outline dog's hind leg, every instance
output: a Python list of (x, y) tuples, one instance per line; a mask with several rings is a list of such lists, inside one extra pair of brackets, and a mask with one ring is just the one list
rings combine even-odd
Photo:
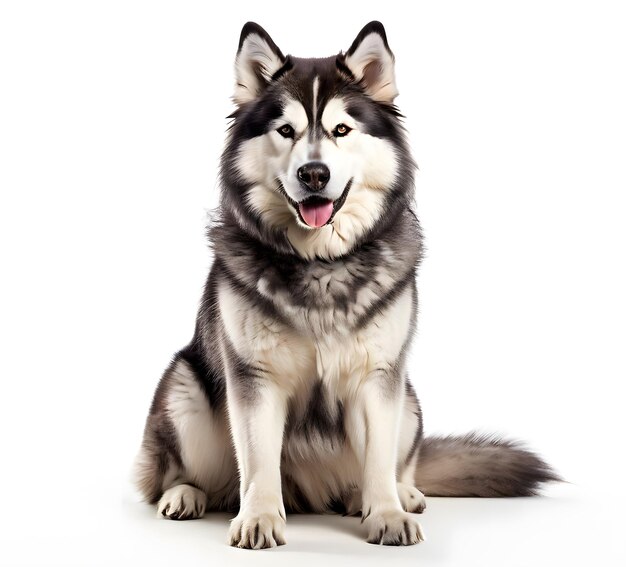
[(184, 520), (201, 518), (204, 514), (207, 502), (207, 494), (203, 491), (189, 484), (182, 483), (173, 486), (165, 491), (158, 502), (157, 513), (167, 518), (174, 520)]
[(170, 519), (180, 520), (201, 518), (206, 509), (235, 509), (238, 501), (237, 477), (234, 457), (222, 409), (212, 407), (196, 372), (183, 355), (179, 354), (166, 371), (157, 389), (146, 425), (143, 442), (136, 464), (136, 483), (147, 502), (158, 503), (157, 509), (159, 514)]

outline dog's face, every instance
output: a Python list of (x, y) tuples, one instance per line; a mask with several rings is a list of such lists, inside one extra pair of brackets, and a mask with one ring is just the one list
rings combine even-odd
[[(320, 59), (304, 59), (283, 55), (266, 32), (256, 24), (246, 24), (242, 31), (236, 63), (237, 82), (234, 98), (238, 106), (224, 157), (222, 171), (228, 195), (225, 201), (234, 212), (237, 221), (271, 238), (286, 237), (293, 249), (304, 257), (337, 257), (350, 252), (358, 242), (380, 222), (383, 216), (388, 217), (411, 197), (413, 164), (407, 152), (402, 130), (393, 101), (397, 94), (392, 55), (381, 23), (373, 22), (362, 30), (346, 54)], [(408, 175), (402, 184), (397, 179)]]

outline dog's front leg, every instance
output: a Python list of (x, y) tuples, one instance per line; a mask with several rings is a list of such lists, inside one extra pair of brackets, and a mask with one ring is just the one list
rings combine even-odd
[(228, 377), (228, 408), (231, 427), (240, 473), (240, 509), (238, 515), (232, 520), (229, 532), (229, 545), (253, 549), (273, 547), (285, 544), (284, 532), (286, 519), (282, 496), (280, 469), (282, 442), (286, 413), (286, 401), (279, 387), (267, 376), (261, 377), (250, 369), (247, 375), (243, 376), (241, 367)]
[(368, 530), (368, 542), (387, 545), (410, 545), (418, 543), (424, 539), (421, 528), (414, 515), (403, 510), (398, 494), (396, 480), (397, 452), (400, 417), (403, 399), (403, 384), (395, 368), (374, 374), (363, 387), (361, 399), (366, 431), (363, 464), (363, 496), (362, 519)]

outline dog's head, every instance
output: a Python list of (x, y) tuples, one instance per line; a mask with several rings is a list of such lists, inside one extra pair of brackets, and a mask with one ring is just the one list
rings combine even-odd
[(285, 56), (267, 33), (258, 24), (248, 23), (243, 27), (236, 59), (236, 85), (234, 100), (237, 105), (222, 162), (223, 193), (222, 204), (242, 227), (282, 251), (291, 250), (306, 258), (334, 258), (348, 253), (360, 243), (391, 224), (412, 199), (414, 165), (407, 149), (399, 114), (393, 102), (397, 94), (393, 55), (389, 48), (384, 28), (379, 22), (370, 22), (358, 35), (347, 52), (327, 58), (309, 59)]

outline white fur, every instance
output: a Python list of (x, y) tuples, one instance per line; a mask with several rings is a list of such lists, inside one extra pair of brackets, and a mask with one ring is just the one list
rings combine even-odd
[(268, 150), (273, 150), (267, 135), (252, 138), (241, 143), (238, 150), (237, 161), (237, 168), (240, 175), (245, 182), (268, 182), (266, 174), (266, 159), (272, 159), (274, 151), (270, 154)]
[(207, 499), (206, 493), (194, 487), (187, 484), (179, 484), (165, 491), (159, 501), (157, 508), (157, 516), (178, 519), (182, 517), (189, 519), (201, 518), (204, 514), (206, 509)]
[[(190, 365), (179, 360), (170, 372), (165, 410), (180, 442), (180, 458), (168, 454), (168, 469), (157, 479), (164, 491), (158, 506), (159, 514), (170, 517), (200, 517), (211, 502), (224, 502), (240, 478), (240, 509), (229, 530), (229, 542), (244, 548), (272, 547), (284, 543), (285, 515), (281, 476), (296, 483), (314, 509), (327, 509), (329, 495), (341, 495), (352, 513), (364, 508), (370, 541), (412, 544), (424, 539), (421, 529), (410, 512), (423, 510), (424, 497), (413, 485), (416, 456), (410, 457), (417, 427), (415, 416), (417, 402), (406, 401), (397, 365), (410, 330), (414, 299), (410, 285), (382, 312), (377, 312), (363, 329), (357, 324), (395, 284), (389, 274), (398, 259), (382, 250), (386, 267), (376, 270), (345, 309), (338, 309), (329, 293), (349, 295), (347, 282), (354, 276), (348, 263), (339, 261), (311, 263), (309, 286), (315, 308), (301, 306), (286, 293), (270, 292), (270, 280), (250, 274), (237, 275), (269, 301), (282, 317), (271, 318), (224, 280), (218, 280), (217, 302), (223, 327), (214, 345), (224, 366), (227, 393), (226, 408), (212, 409)], [(311, 81), (313, 109), (305, 109), (299, 101), (285, 98), (282, 115), (271, 123), (266, 134), (241, 143), (236, 164), (241, 180), (252, 186), (246, 192), (248, 203), (266, 225), (284, 232), (296, 251), (304, 258), (334, 258), (350, 253), (360, 236), (375, 224), (381, 213), (386, 193), (396, 180), (398, 159), (391, 142), (365, 134), (364, 125), (349, 114), (342, 98), (330, 100), (318, 118), (319, 76)], [(297, 179), (298, 168), (315, 158), (328, 166), (331, 174), (323, 196), (336, 201), (351, 182), (348, 197), (331, 224), (315, 230), (301, 223), (292, 205), (280, 190), (281, 186), (295, 203), (309, 196)], [(237, 84), (234, 99), (240, 105), (255, 99), (284, 61), (258, 33), (247, 35), (236, 60)], [(377, 33), (367, 36), (346, 63), (374, 99), (390, 103), (397, 94), (393, 72), (393, 57)], [(317, 386), (330, 399), (325, 411), (344, 423), (341, 433), (296, 430), (285, 435), (288, 407), (301, 416), (311, 407), (311, 391)], [(334, 139), (308, 137), (309, 129), (319, 123), (330, 135), (339, 123), (352, 128), (348, 135)], [(238, 375), (232, 350), (257, 374), (252, 387)], [(283, 137), (277, 130), (288, 123), (295, 130), (294, 140)]]
[(352, 251), (358, 238), (373, 226), (382, 211), (383, 196), (378, 192), (367, 187), (353, 184), (345, 204), (335, 216), (333, 223), (317, 229), (303, 228), (298, 222), (290, 222), (287, 228), (287, 236), (291, 243), (301, 256), (311, 259), (316, 257), (330, 259), (346, 255)]
[(424, 496), (420, 490), (419, 490), (413, 485), (414, 481), (414, 476), (408, 480), (408, 483), (402, 482), (398, 482), (396, 486), (399, 498), (403, 509), (408, 512), (412, 512), (422, 513), (426, 506), (426, 501)]
[[(327, 444), (310, 439), (305, 442), (292, 437), (284, 449), (291, 463), (289, 473), (313, 501), (323, 501), (331, 488), (336, 493), (349, 481), (360, 486), (362, 478), (362, 464), (375, 431), (374, 424), (379, 423), (385, 428), (390, 420), (408, 419), (397, 406), (389, 415), (370, 412), (369, 419), (363, 419), (368, 396), (376, 408), (380, 403), (375, 384), (382, 371), (390, 371), (408, 334), (413, 293), (409, 288), (382, 314), (374, 318), (370, 324), (358, 332), (350, 332), (348, 323), (337, 316), (315, 322), (310, 317), (303, 320), (298, 332), (261, 314), (225, 284), (219, 288), (219, 303), (229, 340), (239, 356), (263, 369), (263, 377), (279, 389), (263, 393), (267, 395), (273, 392), (272, 420), (282, 413), (278, 410), (287, 398), (297, 405), (306, 403), (311, 381), (320, 378), (336, 398), (345, 402), (345, 420), (351, 443), (336, 453), (328, 450)], [(244, 417), (240, 405), (228, 405), (235, 439), (241, 437), (241, 462), (246, 463), (251, 457), (247, 452), (260, 450), (263, 442), (253, 440), (243, 424), (254, 420), (251, 430), (264, 431), (264, 439), (272, 431), (278, 432), (279, 424), (271, 424), (268, 416)], [(395, 484), (395, 466), (398, 442), (398, 426), (391, 428), (392, 441), (378, 445), (378, 450), (391, 450), (391, 470), (375, 472), (379, 479), (386, 475), (386, 486), (377, 489), (373, 496), (389, 503), (389, 498), (394, 498), (393, 505), (400, 510), (400, 503)], [(341, 285), (341, 271), (331, 274), (327, 281), (319, 274), (311, 280), (313, 285)], [(282, 306), (292, 321), (303, 317), (296, 306)], [(237, 531), (250, 515), (247, 511), (232, 530)], [(243, 470), (243, 478), (250, 479), (253, 473), (249, 470)], [(262, 293), (265, 284), (262, 278), (257, 284)], [(316, 463), (316, 474), (311, 473), (311, 463)], [(356, 317), (356, 313), (348, 313), (347, 318)], [(374, 300), (373, 296), (366, 299), (366, 304)], [(405, 445), (400, 454), (409, 452)], [(283, 304), (283, 300), (277, 297), (277, 303)], [(369, 438), (363, 434), (369, 430)]]
[[(280, 467), (283, 435), (286, 417), (287, 396), (284, 390), (273, 380), (271, 374), (263, 373), (270, 379), (257, 385), (255, 392), (255, 399), (253, 404), (237, 397), (238, 385), (232, 383), (232, 370), (226, 366), (226, 378), (229, 383), (228, 408), (232, 429), (233, 440), (238, 457), (240, 484), (240, 508), (237, 517), (232, 521), (229, 533), (229, 541), (231, 545), (256, 548), (276, 545), (276, 537), (284, 542), (283, 530), (286, 516), (283, 502)], [(253, 540), (258, 531), (258, 541)]]
[[(329, 132), (332, 132), (338, 124), (344, 124), (353, 129), (357, 129), (357, 122), (352, 116), (347, 113), (344, 102), (342, 98), (334, 98), (329, 100), (324, 108), (321, 119), (322, 126)], [(338, 143), (347, 141), (352, 132), (348, 135), (338, 140)]]
[(253, 210), (262, 218), (265, 223), (279, 230), (285, 230), (290, 226), (296, 223), (295, 218), (295, 213), (284, 197), (279, 193), (277, 189), (273, 189), (263, 184), (256, 184), (248, 191), (247, 198), (248, 202)]
[(259, 183), (272, 190), (276, 191), (276, 181), (281, 173), (289, 167), (289, 162), (292, 146), (291, 140), (282, 136), (277, 130), (287, 124), (293, 127), (297, 136), (303, 135), (309, 125), (305, 109), (298, 101), (287, 99), (285, 103), (282, 116), (274, 121), (265, 135), (252, 138), (242, 143), (239, 149), (237, 159), (237, 168), (244, 181), (251, 183)]
[(363, 494), (363, 509), (365, 515), (374, 514), (390, 509), (401, 510), (401, 505), (396, 487), (395, 469), (397, 461), (397, 443), (403, 398), (397, 395), (386, 400), (383, 385), (387, 380), (387, 372), (378, 372), (371, 381), (364, 385), (361, 400), (362, 407), (365, 414), (366, 430), (365, 452), (362, 457), (364, 465)]
[[(246, 38), (236, 59), (235, 66), (236, 81), (234, 99), (237, 104), (242, 104), (250, 101), (258, 96), (265, 83), (269, 82), (273, 74), (283, 65), (283, 61), (262, 37), (255, 33), (251, 33)], [(260, 80), (255, 72), (255, 68), (260, 69), (262, 76)]]
[(378, 33), (373, 32), (364, 38), (353, 54), (346, 57), (345, 63), (358, 80), (365, 78), (366, 92), (375, 100), (388, 103), (392, 102), (398, 94), (395, 78), (393, 55), (386, 48), (382, 38)]
[[(311, 149), (306, 134), (308, 123), (305, 110), (299, 102), (287, 99), (283, 116), (274, 122), (274, 127), (267, 134), (244, 142), (240, 148), (237, 162), (239, 171), (245, 181), (254, 185), (248, 194), (248, 201), (264, 222), (278, 230), (285, 230), (289, 240), (299, 254), (306, 258), (333, 258), (349, 253), (360, 236), (372, 227), (381, 214), (386, 190), (394, 183), (397, 172), (397, 158), (392, 144), (385, 140), (364, 133), (359, 123), (347, 113), (344, 102), (339, 97), (329, 101), (325, 107), (321, 119), (323, 127), (330, 132), (337, 124), (344, 123), (353, 129), (347, 136), (336, 139), (336, 144), (327, 138), (319, 145), (320, 158), (329, 168), (331, 175), (326, 191), (329, 198), (338, 199), (350, 178), (354, 180), (346, 201), (334, 218), (333, 223), (314, 230), (300, 223), (296, 212), (278, 190), (276, 179), (280, 181), (291, 198), (297, 202), (308, 196), (297, 180), (297, 169), (310, 160)], [(285, 139), (275, 130), (285, 123), (290, 124), (300, 139), (294, 145), (290, 139)]]
[(193, 372), (185, 362), (178, 361), (172, 373), (172, 384), (168, 395), (167, 404), (168, 415), (178, 434), (181, 456), (185, 465), (185, 480), (202, 487), (219, 486), (229, 481), (211, 464), (217, 460), (232, 464), (232, 454), (226, 441), (228, 433), (223, 421), (215, 418), (198, 381), (193, 376)]
[(261, 184), (257, 184), (248, 191), (248, 201), (261, 218), (271, 226), (285, 230), (290, 242), (303, 258), (323, 258), (330, 259), (344, 255), (351, 251), (358, 237), (371, 227), (382, 212), (383, 195), (378, 190), (354, 183), (344, 205), (335, 217), (333, 223), (314, 230), (304, 227), (297, 221), (295, 212), (280, 193)]
[[(330, 132), (339, 124), (344, 124), (353, 129), (347, 136), (337, 138), (336, 151), (327, 156), (323, 154), (322, 161), (335, 160), (341, 160), (343, 169), (349, 167), (349, 175), (355, 178), (356, 182), (370, 188), (383, 191), (392, 185), (395, 180), (397, 168), (397, 160), (393, 145), (386, 140), (369, 135), (362, 132), (362, 125), (347, 113), (344, 101), (340, 98), (334, 98), (329, 101), (324, 109), (321, 120), (322, 124), (326, 130)], [(349, 163), (349, 166), (345, 165), (345, 161)]]
[(301, 103), (293, 99), (286, 99), (284, 105), (282, 117), (276, 120), (274, 124), (281, 124), (285, 122), (291, 125), (294, 129), (297, 136), (302, 135), (309, 124), (306, 111)]
[(284, 389), (285, 396), (289, 396), (297, 385), (294, 379), (295, 376), (305, 375), (313, 369), (314, 352), (312, 345), (292, 329), (275, 320), (263, 316), (255, 309), (242, 300), (241, 296), (233, 292), (226, 283), (219, 287), (219, 301), (220, 313), (228, 333), (228, 338), (238, 355), (247, 363), (262, 366), (268, 375)]
[[(230, 381), (227, 367), (229, 419), (214, 415), (187, 364), (180, 361), (173, 369), (166, 407), (181, 443), (182, 470), (174, 467), (168, 475), (158, 510), (167, 517), (200, 517), (207, 505), (224, 497), (224, 490), (236, 490), (237, 468), (224, 424), (229, 422), (238, 458), (241, 481), (241, 508), (229, 531), (229, 543), (243, 547), (273, 546), (284, 542), (284, 507), (281, 494), (281, 453), (284, 457), (282, 473), (294, 479), (316, 510), (323, 509), (330, 494), (346, 494), (348, 509), (355, 514), (361, 509), (362, 502), (380, 502), (366, 522), (371, 536), (382, 525), (387, 525), (390, 533), (403, 538), (404, 521), (409, 522), (411, 544), (422, 538), (420, 528), (412, 518), (403, 516), (402, 510), (420, 511), (424, 501), (405, 474), (396, 480), (396, 461), (399, 472), (403, 470), (415, 431), (414, 407), (402, 404), (402, 395), (392, 407), (382, 403), (378, 381), (397, 357), (409, 331), (412, 292), (409, 288), (359, 332), (349, 332), (347, 320), (334, 319), (290, 330), (283, 324), (264, 315), (224, 283), (218, 289), (218, 302), (229, 342), (239, 355), (263, 372), (263, 386), (255, 394), (254, 405), (236, 397), (238, 384)], [(329, 447), (328, 439), (312, 436), (304, 440), (293, 433), (282, 446), (287, 400), (300, 410), (308, 404), (311, 384), (321, 377), (328, 392), (345, 406), (344, 423), (349, 441)], [(340, 289), (347, 275), (337, 265), (327, 273), (316, 271), (310, 282), (322, 293), (329, 288)], [(288, 308), (289, 318), (299, 318), (303, 315), (294, 307)], [(409, 434), (400, 436), (397, 425), (401, 421)], [(267, 285), (262, 277), (256, 284), (261, 294)], [(358, 487), (351, 498), (344, 492), (351, 486)], [(375, 298), (362, 296), (362, 308)], [(391, 465), (375, 465), (390, 459)], [(190, 487), (188, 480), (202, 489)], [(396, 423), (390, 430), (386, 426), (391, 422)]]
[[(242, 508), (237, 516), (231, 520), (228, 537), (228, 543), (232, 546), (255, 549), (260, 549), (266, 547), (274, 547), (285, 543), (285, 517), (276, 512), (270, 512), (266, 510), (277, 510), (278, 503), (274, 498), (260, 497), (253, 500), (249, 498), (245, 508)], [(250, 493), (254, 492), (256, 486), (252, 485)]]
[(313, 93), (312, 113), (314, 125), (317, 121), (318, 102), (319, 82), (319, 78), (320, 77), (316, 76), (313, 81), (313, 87), (312, 85)]
[[(416, 544), (425, 540), (423, 532), (420, 525), (413, 515), (402, 510), (390, 509), (392, 510), (383, 510), (375, 514), (370, 515), (364, 522), (368, 531), (368, 541), (371, 543), (377, 543), (381, 544), (388, 543), (407, 545), (411, 545)], [(405, 523), (408, 528), (408, 535), (406, 532)]]
[[(324, 193), (329, 199), (336, 200), (343, 192), (349, 180), (353, 179), (355, 184), (383, 192), (394, 183), (397, 167), (396, 155), (392, 144), (386, 140), (369, 135), (362, 131), (362, 127), (354, 118), (349, 115), (341, 98), (334, 98), (329, 101), (324, 108), (321, 118), (322, 127), (330, 134), (338, 124), (348, 125), (352, 130), (348, 135), (331, 140), (325, 137), (319, 144), (319, 160), (328, 166), (331, 174)], [(287, 148), (291, 153), (286, 170), (278, 171), (276, 176), (281, 182), (289, 196), (297, 202), (307, 197), (308, 193), (303, 189), (298, 181), (297, 174), (298, 169), (310, 160), (310, 150), (308, 142), (302, 138), (292, 148)]]

